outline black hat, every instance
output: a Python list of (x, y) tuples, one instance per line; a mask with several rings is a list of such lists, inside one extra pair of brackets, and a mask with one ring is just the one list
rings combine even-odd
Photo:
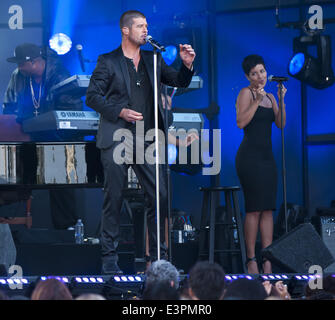
[(16, 47), (14, 53), (14, 57), (11, 57), (7, 59), (8, 62), (15, 63), (20, 63), (31, 60), (38, 57), (42, 56), (42, 49), (34, 44), (29, 43), (25, 43)]

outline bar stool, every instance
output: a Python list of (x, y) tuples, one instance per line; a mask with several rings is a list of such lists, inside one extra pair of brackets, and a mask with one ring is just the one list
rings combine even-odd
[[(243, 272), (246, 273), (246, 254), (241, 215), (238, 200), (237, 193), (241, 188), (237, 186), (217, 186), (215, 187), (200, 187), (199, 190), (203, 192), (203, 197), (200, 232), (199, 239), (199, 258), (205, 255), (209, 257), (209, 262), (213, 263), (215, 253), (230, 253), (232, 257), (233, 272), (237, 273), (237, 263), (236, 259), (239, 254), (241, 257)], [(234, 239), (230, 239), (230, 249), (215, 249), (215, 229), (218, 224), (230, 225), (236, 228), (237, 232), (239, 247), (238, 249), (233, 248)], [(215, 201), (218, 192), (224, 192), (227, 218), (228, 223), (216, 222), (215, 215), (217, 207)], [(205, 248), (206, 234), (209, 225), (209, 244), (208, 248)], [(207, 253), (204, 251), (207, 249)]]

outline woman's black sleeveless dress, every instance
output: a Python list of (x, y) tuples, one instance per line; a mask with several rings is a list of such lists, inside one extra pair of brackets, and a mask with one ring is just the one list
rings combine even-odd
[(243, 190), (245, 202), (245, 211), (250, 212), (271, 210), (275, 210), (276, 206), (277, 182), (277, 169), (272, 150), (272, 124), (275, 119), (273, 108), (268, 108), (259, 106), (252, 119), (244, 129), (244, 137), (236, 155), (235, 162), (238, 176)]

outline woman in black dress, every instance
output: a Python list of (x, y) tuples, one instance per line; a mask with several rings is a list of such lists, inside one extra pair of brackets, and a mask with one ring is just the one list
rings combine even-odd
[[(242, 66), (245, 74), (250, 83), (248, 87), (243, 88), (239, 93), (236, 104), (237, 120), (237, 126), (244, 129), (244, 137), (236, 156), (236, 167), (238, 176), (244, 193), (246, 217), (245, 218), (244, 231), (246, 244), (248, 273), (259, 274), (257, 262), (255, 255), (255, 245), (259, 227), (261, 235), (261, 243), (263, 249), (272, 243), (273, 233), (273, 211), (276, 207), (277, 179), (277, 169), (272, 150), (272, 143), (271, 139), (272, 125), (273, 121), (278, 128), (284, 127), (286, 122), (286, 117), (285, 106), (283, 102), (283, 119), (281, 119), (281, 111), (278, 106), (275, 98), (271, 93), (267, 93), (264, 88), (267, 81), (267, 74), (263, 58), (257, 55), (249, 55), (243, 61)], [(263, 273), (272, 273), (271, 263), (267, 260), (263, 260)], [(286, 93), (285, 86), (283, 89), (283, 98)], [(280, 93), (278, 88), (278, 98)]]

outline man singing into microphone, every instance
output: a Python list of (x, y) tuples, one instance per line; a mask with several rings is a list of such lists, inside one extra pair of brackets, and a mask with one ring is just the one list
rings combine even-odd
[[(106, 274), (122, 273), (118, 265), (118, 258), (117, 249), (119, 237), (120, 212), (122, 204), (122, 190), (125, 186), (128, 166), (132, 165), (138, 179), (150, 203), (150, 209), (147, 218), (149, 237), (149, 253), (152, 261), (157, 259), (157, 241), (155, 203), (155, 165), (146, 162), (136, 163), (138, 149), (135, 144), (139, 142), (135, 134), (136, 121), (143, 121), (145, 132), (154, 128), (153, 69), (153, 52), (141, 50), (140, 46), (145, 44), (148, 33), (148, 25), (145, 16), (139, 11), (127, 11), (120, 17), (120, 26), (122, 38), (121, 46), (112, 52), (99, 56), (97, 65), (92, 75), (86, 96), (86, 104), (101, 114), (101, 119), (97, 137), (97, 147), (101, 149), (101, 158), (104, 170), (104, 196), (101, 237), (102, 253), (102, 272)], [(180, 57), (183, 63), (179, 71), (167, 66), (159, 53), (157, 59), (157, 67), (158, 89), (161, 83), (175, 87), (188, 87), (192, 78), (195, 53), (191, 45), (180, 45)], [(113, 156), (115, 150), (121, 142), (113, 138), (114, 133), (119, 129), (129, 129), (133, 134), (133, 162), (122, 164), (117, 164)], [(167, 251), (164, 242), (164, 223), (167, 212), (167, 190), (163, 170), (160, 170), (160, 245), (161, 259), (167, 259)], [(162, 107), (161, 95), (158, 91), (159, 103), (159, 128), (163, 130), (164, 120), (163, 122), (164, 112)], [(144, 141), (145, 149), (149, 144)]]

